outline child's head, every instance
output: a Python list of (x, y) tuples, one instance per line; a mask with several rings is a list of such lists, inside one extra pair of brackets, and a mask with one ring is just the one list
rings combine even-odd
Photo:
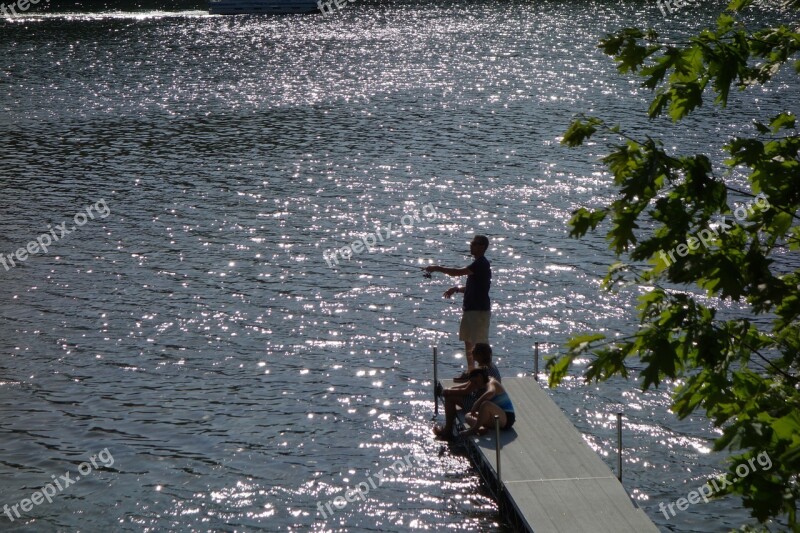
[(473, 353), (473, 357), (477, 365), (487, 367), (491, 365), (492, 361), (492, 350), (489, 344), (483, 343), (478, 343), (474, 345)]
[(479, 387), (484, 388), (489, 381), (489, 376), (487, 368), (480, 367), (472, 370), (468, 373), (469, 380)]

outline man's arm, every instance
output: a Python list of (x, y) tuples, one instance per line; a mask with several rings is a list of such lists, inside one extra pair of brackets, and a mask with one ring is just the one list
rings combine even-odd
[(450, 276), (455, 277), (470, 275), (473, 273), (470, 269), (466, 267), (462, 268), (450, 268), (436, 265), (432, 265), (425, 268), (425, 272), (440, 272)]
[(453, 287), (449, 289), (442, 295), (446, 298), (451, 298), (453, 294), (458, 293), (463, 293), (465, 292), (465, 288), (457, 287)]

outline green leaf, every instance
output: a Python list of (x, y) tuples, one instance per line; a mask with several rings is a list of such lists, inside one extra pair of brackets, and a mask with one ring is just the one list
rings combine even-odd
[(557, 386), (568, 374), (569, 369), (573, 361), (575, 356), (566, 355), (559, 358), (552, 358), (547, 360), (546, 367), (549, 373), (548, 384), (551, 388)]
[(753, 0), (733, 0), (728, 4), (727, 9), (731, 11), (739, 11), (743, 9), (751, 4)]
[(796, 436), (800, 435), (800, 412), (794, 411), (776, 420), (772, 424), (772, 429), (777, 437), (777, 438), (791, 441)]
[(785, 112), (776, 116), (771, 120), (770, 125), (774, 133), (778, 132), (782, 129), (794, 129), (796, 124), (795, 120), (795, 116), (790, 112)]
[(702, 95), (704, 88), (704, 84), (698, 80), (684, 83), (673, 83), (670, 90), (670, 115), (673, 120), (677, 122), (683, 118), (696, 108), (702, 105)]
[(607, 211), (605, 210), (598, 210), (590, 211), (584, 208), (580, 208), (573, 212), (573, 215), (568, 224), (572, 228), (570, 232), (570, 236), (575, 237), (581, 237), (591, 229), (592, 230), (596, 229), (597, 225), (606, 217)]
[(567, 342), (566, 346), (572, 350), (582, 350), (586, 348), (590, 343), (605, 339), (605, 335), (601, 334), (588, 334), (580, 336), (573, 337)]
[(736, 21), (733, 16), (726, 13), (722, 13), (717, 19), (718, 33), (724, 33), (730, 30), (734, 25)]
[(760, 122), (754, 120), (754, 125), (759, 133), (764, 134), (766, 134), (770, 132), (770, 128), (769, 128)]
[(573, 122), (565, 133), (561, 143), (571, 147), (579, 146), (583, 144), (584, 141), (592, 136), (597, 130), (597, 126), (603, 122), (593, 118), (591, 118), (585, 121), (577, 120)]

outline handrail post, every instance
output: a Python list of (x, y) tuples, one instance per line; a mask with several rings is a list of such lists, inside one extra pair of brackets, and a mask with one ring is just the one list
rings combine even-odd
[(438, 417), (438, 402), (437, 389), (439, 381), (438, 380), (438, 363), (437, 348), (435, 345), (433, 348), (433, 389), (435, 409), (434, 415)]
[(617, 426), (618, 448), (618, 480), (622, 483), (622, 416), (623, 412), (617, 412)]
[(503, 490), (501, 470), (501, 454), (500, 431), (500, 426), (499, 415), (495, 415), (494, 418), (495, 422), (496, 438), (496, 462), (497, 484), (498, 486), (497, 488), (498, 500)]
[(538, 381), (539, 366), (539, 342), (535, 342), (534, 351), (534, 376), (537, 381)]

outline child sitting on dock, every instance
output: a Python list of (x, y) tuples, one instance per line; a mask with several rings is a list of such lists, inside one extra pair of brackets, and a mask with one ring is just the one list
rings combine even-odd
[(515, 421), (515, 414), (513, 405), (509, 396), (499, 381), (489, 375), (485, 368), (477, 368), (469, 372), (470, 381), (475, 383), (476, 387), (485, 387), (486, 391), (474, 404), (471, 410), (465, 417), (471, 428), (460, 433), (461, 438), (476, 435), (483, 435), (495, 426), (495, 416), (499, 417), (500, 429), (505, 430), (511, 429)]
[[(434, 426), (434, 432), (438, 438), (448, 440), (453, 438), (453, 426), (459, 406), (466, 412), (472, 410), (474, 404), (486, 391), (486, 385), (480, 386), (473, 379), (466, 382), (446, 389), (441, 394), (444, 400), (445, 412), (445, 426)], [(474, 347), (473, 354), (476, 365), (487, 370), (488, 375), (500, 382), (501, 378), (499, 371), (492, 361), (492, 349), (487, 343), (477, 343)]]

